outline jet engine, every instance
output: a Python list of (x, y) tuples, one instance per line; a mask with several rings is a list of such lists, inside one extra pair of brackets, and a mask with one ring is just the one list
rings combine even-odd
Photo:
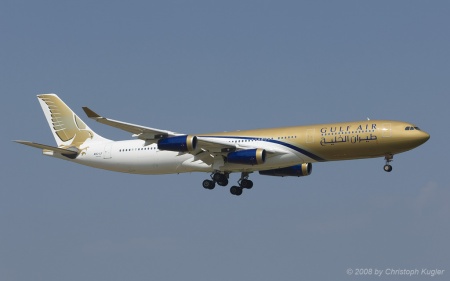
[(266, 155), (266, 151), (263, 149), (258, 148), (258, 149), (241, 150), (239, 151), (232, 152), (227, 155), (227, 161), (228, 163), (239, 164), (252, 165), (263, 164), (265, 161)]
[(179, 152), (183, 152), (192, 151), (196, 149), (197, 143), (197, 138), (196, 136), (184, 135), (185, 136), (181, 136), (169, 137), (158, 140), (157, 146), (158, 145), (158, 150), (165, 150)]
[(259, 174), (263, 175), (274, 176), (278, 176), (282, 177), (287, 176), (298, 176), (296, 177), (306, 176), (310, 175), (312, 171), (312, 164), (310, 163), (302, 163), (304, 164), (297, 165), (281, 168), (269, 170), (259, 171)]

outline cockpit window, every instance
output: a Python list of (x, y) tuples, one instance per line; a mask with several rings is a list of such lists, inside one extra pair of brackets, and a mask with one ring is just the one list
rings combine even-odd
[(420, 128), (419, 127), (408, 126), (404, 128), (406, 129), (404, 130), (420, 130)]

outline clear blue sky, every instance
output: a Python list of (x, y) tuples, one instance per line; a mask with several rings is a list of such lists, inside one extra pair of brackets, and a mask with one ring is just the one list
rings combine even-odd
[[(450, 72), (450, 3), (443, 1), (1, 1), (0, 9), (0, 79), (2, 134), (0, 205), (0, 281), (105, 280), (354, 280), (345, 273), (348, 268), (408, 269), (437, 268), (446, 270), (445, 280), (450, 274), (450, 200), (448, 139)], [(93, 169), (41, 156), (38, 150), (11, 143), (14, 138), (50, 144), (54, 141), (36, 98), (37, 94), (55, 92), (99, 134), (117, 140), (130, 138), (130, 134), (87, 120), (80, 107), (86, 106), (114, 119), (185, 133), (199, 133), (365, 119), (391, 119), (413, 122), (432, 135), (430, 141), (413, 151), (395, 156), (393, 173), (383, 172), (384, 159), (315, 163), (311, 176), (303, 178), (274, 178), (252, 174), (255, 187), (240, 197), (231, 196), (227, 188), (205, 191), (200, 183), (210, 175), (201, 173), (154, 176), (128, 175)], [(391, 276), (382, 276), (379, 280), (396, 280)], [(426, 280), (422, 276), (407, 280)]]

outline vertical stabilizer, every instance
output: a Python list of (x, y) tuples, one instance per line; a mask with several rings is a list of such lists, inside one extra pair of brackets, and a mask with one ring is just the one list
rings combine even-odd
[(107, 140), (98, 135), (87, 126), (56, 94), (43, 94), (37, 96), (53, 134), (59, 148), (60, 147), (69, 147), (74, 146), (79, 147), (88, 140), (97, 141), (105, 141)]

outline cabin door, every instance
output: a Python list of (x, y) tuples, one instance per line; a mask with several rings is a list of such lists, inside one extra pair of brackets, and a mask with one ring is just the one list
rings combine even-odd
[(103, 158), (106, 159), (110, 159), (111, 157), (112, 144), (109, 144), (105, 145), (104, 149)]
[(308, 129), (306, 133), (306, 143), (314, 143), (314, 139), (315, 129)]
[(383, 124), (382, 125), (382, 137), (391, 137), (392, 132), (391, 129), (391, 123), (385, 123)]

